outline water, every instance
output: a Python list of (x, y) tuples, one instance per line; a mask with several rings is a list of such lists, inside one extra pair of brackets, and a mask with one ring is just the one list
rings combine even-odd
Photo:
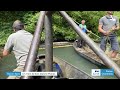
[[(53, 49), (53, 53), (55, 57), (56, 56), (58, 58), (65, 60), (78, 68), (82, 70), (90, 75), (91, 75), (91, 69), (105, 69), (108, 67), (102, 66), (98, 66), (83, 58), (75, 52), (74, 48), (72, 47), (63, 47), (61, 48), (57, 48)], [(5, 74), (5, 73), (9, 71), (13, 71), (14, 68), (16, 68), (16, 61), (14, 56), (12, 55), (10, 55), (4, 58), (0, 61), (0, 79), (3, 79), (7, 77)], [(115, 75), (114, 77), (110, 76), (112, 77), (96, 77), (94, 78), (103, 79), (116, 79)], [(45, 52), (44, 50), (40, 50), (39, 53), (44, 54)]]
[(16, 61), (14, 55), (12, 55), (14, 54), (10, 55), (6, 57), (5, 57), (1, 60), (0, 61), (0, 79), (4, 79), (7, 78), (6, 73), (7, 72), (14, 71), (12, 70), (16, 68)]
[[(80, 69), (87, 73), (91, 76), (91, 69), (107, 69), (107, 67), (103, 66), (99, 66), (94, 64), (87, 60), (83, 58), (79, 55), (77, 54), (73, 47), (63, 47), (61, 48), (57, 48), (53, 49), (53, 53), (55, 57), (56, 55), (56, 57), (64, 60), (70, 63)], [(110, 77), (106, 76), (108, 77), (95, 77), (93, 78), (102, 79), (114, 79), (117, 77), (113, 76), (108, 76)], [(45, 53), (42, 49), (40, 52), (41, 53), (43, 53), (41, 54)]]

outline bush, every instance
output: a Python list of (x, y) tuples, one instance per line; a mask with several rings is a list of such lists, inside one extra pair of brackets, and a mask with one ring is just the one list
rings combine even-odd
[(23, 21), (22, 16), (24, 16), (25, 12), (26, 11), (0, 11), (0, 22), (1, 20), (0, 25), (0, 46), (4, 46), (5, 43), (9, 35), (13, 32), (12, 27), (13, 22), (18, 19), (22, 21)]
[[(25, 23), (25, 29), (33, 34), (34, 34), (36, 28), (36, 24), (38, 20), (39, 15), (39, 11), (0, 11), (0, 22), (1, 20), (0, 25), (0, 45), (4, 45), (8, 37), (12, 32), (12, 23), (17, 19), (19, 19)], [(75, 40), (78, 36), (76, 33), (67, 22), (63, 17), (62, 18), (58, 12), (56, 12), (52, 15), (53, 23), (53, 31), (54, 29), (53, 35), (54, 41), (71, 41)], [(79, 23), (81, 23), (82, 18), (83, 19), (86, 20), (86, 24), (88, 29), (90, 30), (95, 34), (99, 36), (98, 29), (98, 23), (100, 18), (105, 15), (105, 12), (103, 11), (67, 11), (68, 15), (70, 15), (73, 19)], [(43, 41), (44, 43), (45, 37), (45, 31), (43, 31), (42, 34), (41, 41)], [(120, 19), (120, 12), (118, 11), (117, 11), (113, 14), (119, 17)], [(98, 38), (96, 37), (92, 34), (91, 33), (90, 37), (95, 40), (98, 40)], [(117, 31), (118, 35), (120, 35), (120, 31)], [(79, 25), (78, 23), (77, 25)]]

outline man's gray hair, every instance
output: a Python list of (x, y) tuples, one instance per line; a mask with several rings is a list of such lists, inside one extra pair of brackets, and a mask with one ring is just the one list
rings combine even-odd
[(15, 29), (15, 31), (21, 30), (24, 29), (24, 25), (20, 20), (16, 20), (13, 24), (13, 29)]

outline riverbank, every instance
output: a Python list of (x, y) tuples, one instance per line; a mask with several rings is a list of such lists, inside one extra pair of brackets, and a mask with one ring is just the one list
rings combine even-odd
[[(64, 41), (66, 42), (53, 42), (53, 48), (66, 47), (68, 47), (73, 45), (73, 42), (68, 42)], [(43, 43), (41, 44), (39, 49), (45, 49), (45, 43)]]
[[(64, 41), (66, 42), (53, 42), (53, 48), (68, 47), (73, 45), (73, 42), (68, 42)], [(39, 50), (40, 49), (45, 49), (45, 43), (44, 43), (40, 44)], [(1, 57), (3, 50), (4, 47), (0, 47), (0, 57)]]

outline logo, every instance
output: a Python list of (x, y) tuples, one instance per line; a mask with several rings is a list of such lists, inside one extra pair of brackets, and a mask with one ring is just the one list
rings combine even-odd
[(92, 69), (92, 71), (91, 72), (93, 73), (91, 73), (93, 77), (94, 76), (100, 76), (100, 69)]
[(94, 76), (114, 76), (114, 70), (112, 69), (92, 69), (91, 71), (91, 75)]

